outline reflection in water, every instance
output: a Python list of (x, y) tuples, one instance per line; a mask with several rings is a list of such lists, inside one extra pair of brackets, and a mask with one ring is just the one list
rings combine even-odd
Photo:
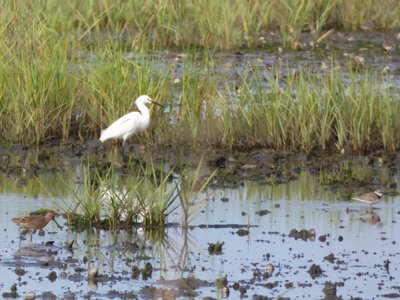
[(363, 222), (367, 222), (369, 224), (373, 225), (378, 224), (382, 224), (381, 221), (380, 217), (377, 214), (377, 213), (370, 211), (368, 211), (364, 213), (360, 216), (360, 218)]
[(96, 289), (97, 291), (98, 285), (97, 281), (90, 279), (88, 281), (88, 286), (91, 290), (95, 291)]
[(32, 245), (22, 246), (14, 253), (14, 257), (19, 259), (24, 258), (33, 259), (31, 258), (41, 261), (45, 261), (47, 262), (52, 260), (52, 258), (49, 254), (46, 248), (45, 247), (44, 249), (42, 245), (38, 245), (30, 244)]
[[(0, 267), (4, 280), (0, 288), (6, 290), (18, 280), (12, 268), (21, 260), (40, 261), (55, 261), (59, 267), (53, 269), (59, 275), (51, 286), (52, 292), (60, 297), (73, 292), (82, 297), (91, 292), (95, 298), (107, 299), (112, 291), (120, 291), (119, 298), (123, 298), (123, 293), (140, 293), (139, 298), (154, 299), (185, 297), (209, 296), (219, 298), (223, 288), (228, 287), (232, 300), (244, 296), (251, 298), (256, 294), (271, 297), (285, 296), (298, 299), (306, 293), (310, 299), (323, 298), (322, 291), (326, 281), (347, 283), (337, 287), (337, 293), (345, 299), (358, 296), (376, 295), (377, 288), (388, 275), (384, 268), (378, 268), (390, 255), (391, 267), (400, 264), (397, 246), (400, 223), (398, 211), (400, 199), (386, 197), (377, 204), (374, 211), (360, 212), (360, 205), (351, 201), (349, 197), (320, 184), (318, 179), (305, 172), (300, 172), (295, 180), (286, 184), (272, 185), (247, 180), (242, 187), (233, 189), (215, 187), (195, 201), (187, 202), (191, 211), (186, 229), (179, 226), (169, 226), (163, 231), (144, 232), (141, 228), (133, 227), (126, 230), (106, 231), (95, 229), (78, 232), (60, 231), (51, 222), (46, 228), (46, 236), (35, 236), (35, 245), (19, 248), (16, 239), (18, 235), (17, 227), (11, 222), (12, 218), (42, 207), (68, 207), (73, 200), (64, 187), (82, 176), (82, 170), (74, 165), (68, 172), (50, 177), (45, 174), (38, 177), (35, 186), (31, 180), (25, 188), (17, 189), (14, 182), (0, 176), (2, 191), (0, 198), (0, 224), (5, 230), (0, 237)], [(37, 277), (47, 278), (51, 267), (38, 264), (25, 264), (27, 274), (39, 274), (39, 276), (21, 277), (28, 284), (18, 286), (20, 294), (27, 293), (33, 284), (39, 293), (49, 291), (48, 279), (37, 281)], [(298, 231), (315, 229), (307, 239), (290, 239), (289, 234), (294, 228)], [(220, 255), (210, 255), (207, 250), (209, 243), (224, 242), (223, 250)], [(181, 224), (184, 213), (178, 208), (168, 218), (168, 224)], [(312, 264), (319, 265), (323, 271), (323, 275), (312, 280), (307, 272)], [(88, 281), (87, 274), (91, 268), (97, 268), (105, 281)], [(237, 234), (237, 225), (249, 228), (249, 235), (241, 236)], [(333, 264), (323, 258), (332, 253), (337, 259)], [(151, 265), (151, 276), (142, 276), (147, 264)], [(72, 252), (64, 245), (68, 241), (75, 241)], [(226, 276), (226, 285), (217, 286), (218, 279)], [(55, 245), (42, 246), (52, 239)], [(79, 281), (88, 289), (77, 288)], [(56, 196), (48, 197), (49, 191), (54, 191)], [(256, 213), (269, 210), (269, 214)], [(390, 275), (400, 280), (394, 272)], [(355, 278), (356, 271), (361, 275)], [(255, 276), (260, 273), (268, 276)]]

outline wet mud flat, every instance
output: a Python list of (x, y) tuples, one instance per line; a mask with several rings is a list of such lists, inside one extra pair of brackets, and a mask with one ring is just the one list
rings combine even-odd
[[(61, 191), (67, 177), (74, 181), (80, 175), (82, 164), (88, 163), (99, 168), (109, 163), (118, 165), (121, 175), (130, 176), (126, 165), (137, 160), (126, 162), (120, 154), (112, 161), (108, 152), (93, 145), (72, 144), (67, 147), (49, 147), (35, 151), (27, 149), (3, 149), (1, 153), (1, 224), (0, 268), (2, 276), (0, 287), (2, 298), (23, 298), (33, 291), (39, 299), (217, 299), (226, 298), (273, 299), (279, 297), (286, 299), (395, 299), (400, 297), (399, 236), (400, 198), (395, 194), (399, 179), (398, 154), (376, 153), (363, 157), (303, 155), (265, 150), (234, 154), (181, 152), (150, 150), (145, 155), (133, 146), (132, 154), (135, 159), (145, 161), (151, 158), (163, 168), (174, 168), (178, 177), (182, 168), (195, 168), (203, 156), (203, 174), (216, 173), (186, 229), (181, 226), (182, 211), (177, 209), (169, 215), (165, 231), (145, 232), (140, 225), (114, 230), (91, 228), (77, 231), (69, 229), (61, 212), (73, 197)], [(63, 231), (51, 223), (41, 232), (20, 241), (18, 229), (11, 219), (44, 207), (60, 211), (57, 221), (63, 225)], [(389, 191), (371, 210), (368, 205), (350, 200), (352, 194), (368, 191), (379, 186)]]

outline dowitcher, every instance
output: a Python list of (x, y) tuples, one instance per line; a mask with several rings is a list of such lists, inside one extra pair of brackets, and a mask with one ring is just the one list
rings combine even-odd
[(383, 196), (384, 192), (381, 190), (379, 189), (372, 192), (365, 193), (355, 197), (351, 198), (353, 200), (359, 201), (370, 205), (371, 206), (379, 201), (379, 199)]
[(12, 218), (14, 219), (11, 220), (18, 225), (21, 233), (23, 229), (24, 230), (33, 233), (37, 230), (39, 230), (45, 227), (49, 222), (53, 220), (61, 230), (63, 228), (57, 223), (55, 219), (55, 215), (49, 212), (45, 214), (47, 215), (33, 215), (25, 217)]

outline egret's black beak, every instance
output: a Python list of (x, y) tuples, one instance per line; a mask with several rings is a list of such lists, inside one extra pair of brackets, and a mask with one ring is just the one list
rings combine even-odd
[(161, 107), (164, 108), (164, 106), (159, 103), (152, 100), (151, 101), (152, 103)]

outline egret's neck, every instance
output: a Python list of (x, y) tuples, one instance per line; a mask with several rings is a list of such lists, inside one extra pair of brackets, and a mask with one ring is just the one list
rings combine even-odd
[(140, 104), (136, 106), (138, 107), (138, 109), (142, 115), (143, 116), (149, 116), (149, 110), (146, 106), (145, 104)]

